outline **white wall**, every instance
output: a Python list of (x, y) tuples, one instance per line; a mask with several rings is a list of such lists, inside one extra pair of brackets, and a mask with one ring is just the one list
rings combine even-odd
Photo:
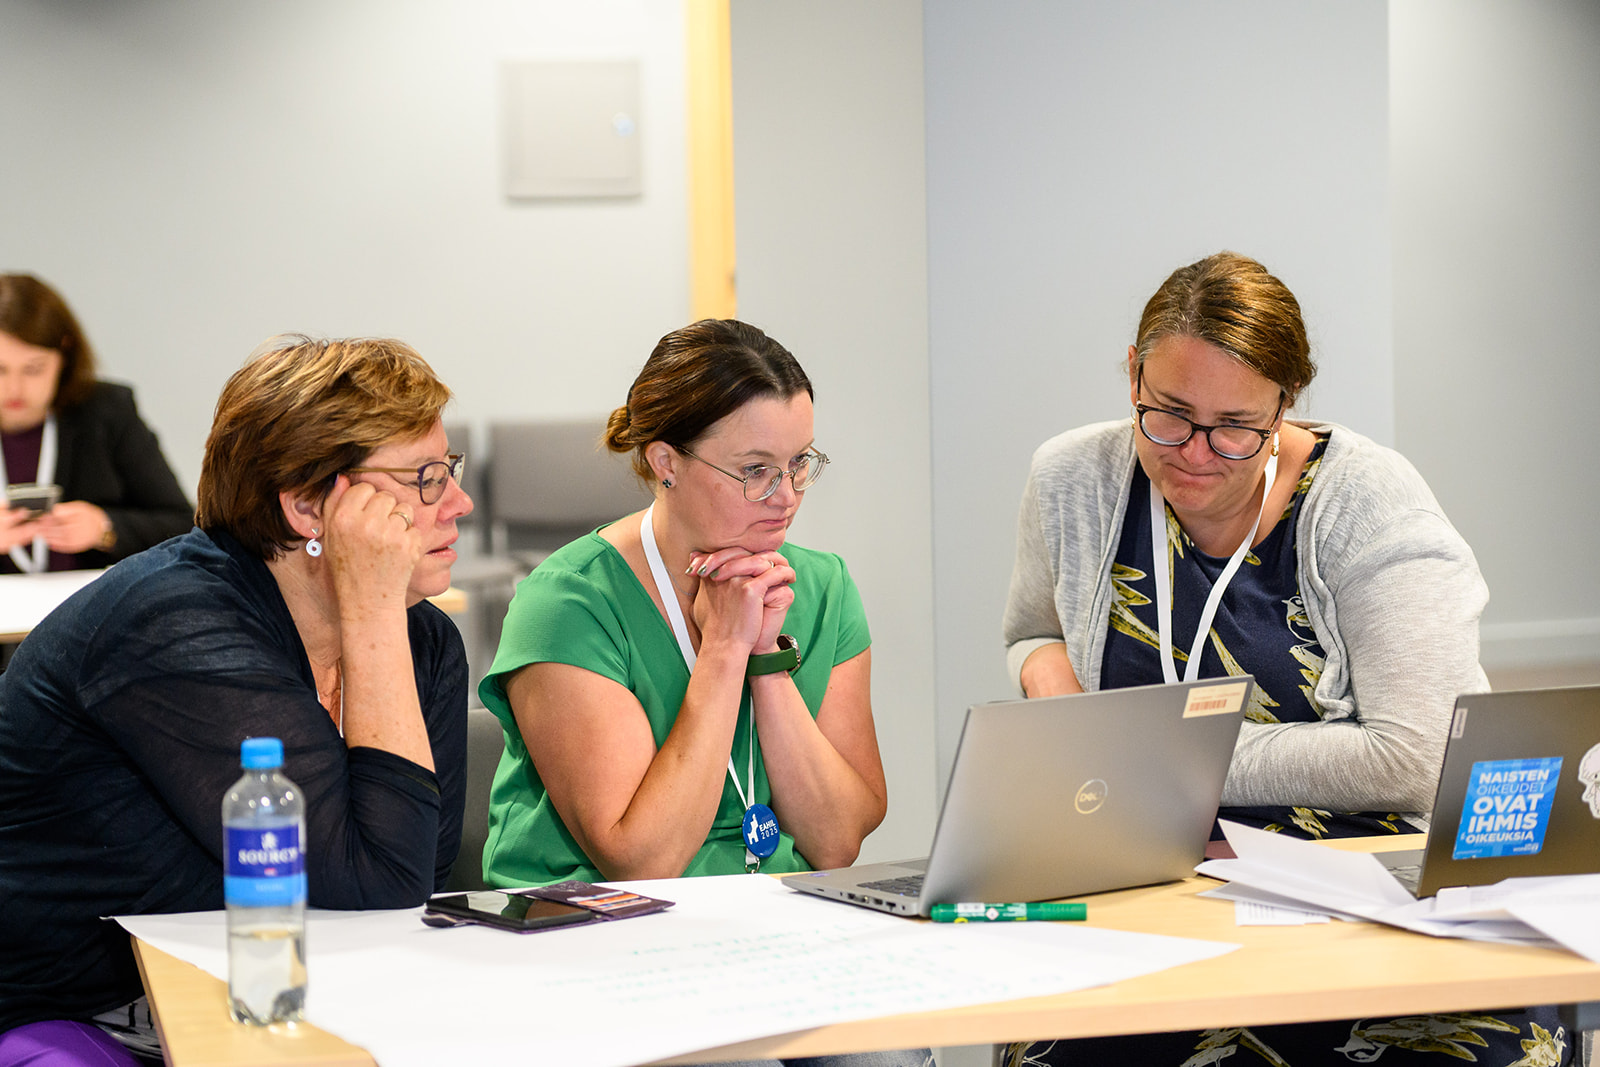
[[(462, 0), (446, 5), (420, 0), (282, 0), (266, 4), (142, 0), (138, 3), (25, 2), (0, 4), (0, 202), (7, 204), (0, 269), (35, 271), (63, 291), (102, 355), (106, 376), (131, 381), (174, 466), (192, 492), (212, 408), (224, 378), (269, 334), (398, 335), (414, 344), (458, 393), (457, 419), (605, 412), (618, 403), (658, 336), (688, 320), (688, 294), (683, 11), (678, 0)], [(505, 59), (637, 57), (641, 63), (644, 196), (623, 201), (509, 202), (501, 195), (498, 64)]]
[(1016, 508), (1032, 451), (1047, 437), (1082, 423), (1127, 415), (1127, 384), (1120, 368), (1144, 302), (1172, 269), (1225, 247), (1257, 257), (1300, 298), (1321, 371), (1299, 410), (1345, 423), (1386, 443), (1393, 438), (1387, 167), (1386, 12), (1381, 0), (1307, 2), (1147, 0), (1131, 3), (926, 0), (926, 48), (935, 619), (941, 768), (949, 763), (966, 704), (1015, 695), (1005, 674), (1000, 625), (1012, 560)]
[(1600, 528), (1600, 436), (1600, 340), (1592, 317), (1600, 280), (1600, 6), (1590, 0), (1395, 0), (1391, 5), (1397, 443), (1422, 472), (1477, 555), (1492, 593), (1481, 633), (1486, 666), (1600, 662), (1600, 561), (1593, 534)]
[(770, 331), (799, 358), (816, 387), (817, 443), (834, 461), (824, 481), (809, 493), (793, 534), (797, 542), (843, 554), (860, 587), (873, 634), (874, 709), (890, 792), (889, 817), (863, 848), (863, 859), (890, 859), (925, 854), (934, 820), (934, 713), (930, 509), (921, 6), (918, 0), (816, 0), (801, 8), (759, 0), (735, 0), (732, 6), (735, 169), (740, 316)]

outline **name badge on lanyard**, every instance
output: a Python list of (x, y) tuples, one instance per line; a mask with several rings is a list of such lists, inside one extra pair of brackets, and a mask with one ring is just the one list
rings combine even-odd
[[(1165, 682), (1172, 685), (1179, 681), (1173, 661), (1172, 640), (1172, 595), (1168, 554), (1168, 543), (1164, 498), (1154, 480), (1149, 480), (1149, 506), (1161, 664)], [(1241, 565), (1255, 539), (1275, 480), (1278, 460), (1275, 447), (1265, 466), (1261, 508), (1251, 529), (1234, 552), (1213, 586), (1204, 606), (1185, 667), (1183, 682), (1193, 681), (1198, 677), (1200, 661), (1206, 639), (1226, 588)]]
[[(728, 773), (744, 809), (742, 834), (746, 849), (746, 871), (751, 874), (758, 870), (760, 861), (773, 855), (779, 844), (780, 834), (776, 815), (769, 806), (755, 802), (754, 755), (756, 740), (753, 701), (748, 701), (748, 791), (740, 784), (731, 751), (728, 764)], [(655, 583), (686, 664), (692, 672), (697, 659), (677, 597), (653, 534), (653, 505), (644, 512), (641, 522), (641, 541)]]
[[(43, 427), (39, 459), (34, 481), (39, 484), (49, 484), (54, 482), (57, 453), (57, 428), (54, 413), (47, 415)], [(43, 536), (33, 538), (30, 554), (19, 545), (11, 547), (9, 551), (10, 557), (22, 573), (42, 573), (48, 568), (49, 556), (48, 546)], [(0, 487), (9, 484), (2, 450), (0, 452)]]

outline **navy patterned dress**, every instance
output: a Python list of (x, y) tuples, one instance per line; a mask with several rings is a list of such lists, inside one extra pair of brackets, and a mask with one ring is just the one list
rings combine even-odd
[[(1256, 682), (1247, 721), (1266, 723), (1316, 721), (1322, 717), (1313, 695), (1326, 658), (1305, 611), (1299, 586), (1295, 548), (1298, 515), (1326, 447), (1326, 435), (1318, 439), (1286, 511), (1266, 538), (1247, 554), (1221, 600), (1203, 651), (1198, 678), (1253, 674)], [(1162, 683), (1151, 540), (1140, 503), (1147, 499), (1149, 482), (1142, 468), (1136, 465), (1129, 497), (1131, 515), (1125, 521), (1112, 572), (1114, 596), (1102, 666), (1103, 689)], [(1167, 508), (1168, 551), (1173, 587), (1172, 645), (1176, 673), (1182, 678), (1204, 603), (1229, 559), (1200, 552)], [(1316, 838), (1417, 832), (1417, 828), (1390, 812), (1334, 812), (1286, 805), (1222, 809), (1220, 817), (1270, 830), (1285, 830)]]

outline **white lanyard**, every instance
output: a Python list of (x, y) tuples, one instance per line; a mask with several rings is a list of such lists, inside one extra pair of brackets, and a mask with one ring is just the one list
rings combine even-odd
[[(1155, 578), (1161, 665), (1165, 681), (1172, 685), (1179, 681), (1173, 662), (1171, 630), (1171, 592), (1168, 557), (1169, 553), (1164, 498), (1152, 478), (1149, 485), (1150, 519)], [(1234, 552), (1211, 590), (1203, 609), (1185, 668), (1184, 682), (1194, 681), (1198, 676), (1199, 664), (1205, 641), (1224, 592), (1254, 541), (1276, 477), (1277, 459), (1275, 442), (1274, 449), (1265, 466), (1261, 508), (1251, 529)]]
[[(697, 659), (677, 597), (653, 534), (652, 519), (653, 505), (643, 513), (640, 530), (642, 545), (670, 624), (688, 668), (692, 671)], [(755, 728), (752, 702), (749, 714), (749, 757), (748, 770), (749, 794), (741, 787), (731, 752), (728, 764), (728, 772), (744, 809), (748, 809), (755, 794), (754, 773)]]
[[(43, 427), (39, 459), (34, 481), (38, 484), (50, 484), (54, 482), (57, 450), (57, 432), (55, 415), (47, 414)], [(48, 563), (48, 547), (42, 535), (33, 539), (31, 556), (20, 546), (12, 546), (9, 551), (10, 558), (23, 573), (41, 573), (46, 570)], [(0, 450), (0, 489), (9, 484), (2, 450)]]

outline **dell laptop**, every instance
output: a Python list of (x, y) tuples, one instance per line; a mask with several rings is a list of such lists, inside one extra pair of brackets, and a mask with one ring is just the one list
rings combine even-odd
[(795, 890), (902, 915), (927, 917), (934, 903), (1037, 901), (1181, 879), (1202, 860), (1243, 716), (1255, 684), (1249, 675), (980, 705), (967, 712), (930, 853), (927, 859), (795, 874), (783, 878)]
[(1456, 701), (1425, 849), (1384, 853), (1379, 857), (1417, 897), (1432, 896), (1443, 887), (1488, 885), (1512, 877), (1600, 873), (1600, 685), (1464, 695)]

